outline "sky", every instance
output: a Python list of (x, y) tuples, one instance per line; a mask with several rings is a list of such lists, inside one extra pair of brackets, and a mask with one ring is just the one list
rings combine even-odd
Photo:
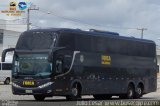
[[(108, 31), (117, 32), (121, 35), (124, 36), (129, 36), (139, 38), (141, 37), (141, 31), (136, 29), (146, 28), (147, 30), (144, 31), (144, 39), (148, 39), (153, 40), (157, 43), (157, 46), (160, 45), (160, 32), (159, 28), (160, 24), (160, 0), (7, 0), (0, 0), (0, 11), (8, 8), (7, 6), (10, 1), (14, 1), (19, 2), (21, 1), (30, 2), (34, 5), (40, 9), (38, 10), (34, 10), (30, 12), (30, 20), (31, 24), (33, 27), (31, 28), (49, 28), (53, 27), (62, 28), (76, 28), (84, 30), (95, 29)], [(26, 13), (19, 17), (11, 16), (7, 16), (4, 14), (0, 13), (0, 19), (12, 20), (19, 19), (18, 23), (26, 23), (26, 17), (27, 17)]]

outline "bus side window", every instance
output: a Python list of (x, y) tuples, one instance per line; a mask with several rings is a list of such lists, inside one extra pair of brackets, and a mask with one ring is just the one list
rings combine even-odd
[(63, 68), (62, 64), (62, 60), (56, 60), (56, 73), (59, 74), (63, 72), (63, 69), (62, 66)]

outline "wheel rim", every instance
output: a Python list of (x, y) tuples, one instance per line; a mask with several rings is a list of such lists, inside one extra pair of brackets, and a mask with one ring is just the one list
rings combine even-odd
[(130, 85), (128, 89), (128, 93), (127, 95), (128, 97), (126, 98), (131, 99), (134, 97), (134, 88), (131, 86)]
[(72, 92), (73, 96), (77, 96), (78, 94), (78, 89), (76, 88), (72, 88)]
[(132, 98), (133, 94), (133, 92), (131, 88), (128, 93), (129, 98)]
[(137, 89), (137, 92), (140, 96), (142, 94), (142, 90), (139, 86)]

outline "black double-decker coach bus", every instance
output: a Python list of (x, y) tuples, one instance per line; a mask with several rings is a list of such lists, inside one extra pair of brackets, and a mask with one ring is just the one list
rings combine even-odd
[(53, 28), (55, 29), (42, 29), (30, 30), (25, 32), (21, 34), (17, 43), (16, 47), (4, 50), (2, 57), (2, 61), (5, 61), (5, 54), (10, 51), (14, 51), (13, 63), (12, 72), (12, 88), (13, 94), (18, 95), (34, 95), (35, 100), (43, 100), (47, 97), (56, 96), (66, 96), (67, 99), (71, 100), (79, 98), (83, 95), (92, 95), (96, 99), (108, 99), (114, 96), (118, 96), (121, 98), (140, 98), (144, 94), (156, 91), (157, 85), (157, 67), (156, 50), (156, 46), (154, 42), (149, 40), (140, 39), (129, 37), (119, 36), (119, 34), (114, 32), (108, 32), (95, 30), (93, 29), (89, 31), (84, 31), (77, 29)]

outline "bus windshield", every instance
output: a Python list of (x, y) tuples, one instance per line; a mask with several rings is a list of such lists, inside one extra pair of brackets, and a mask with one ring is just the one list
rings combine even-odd
[(39, 55), (33, 54), (28, 54), (26, 55), (18, 55), (16, 59), (15, 58), (15, 62), (14, 66), (15, 66), (13, 74), (20, 75), (21, 77), (21, 75), (25, 76), (30, 75), (36, 77), (40, 77), (49, 76), (51, 74), (52, 66), (48, 61), (47, 59), (47, 55), (41, 55), (43, 54)]

